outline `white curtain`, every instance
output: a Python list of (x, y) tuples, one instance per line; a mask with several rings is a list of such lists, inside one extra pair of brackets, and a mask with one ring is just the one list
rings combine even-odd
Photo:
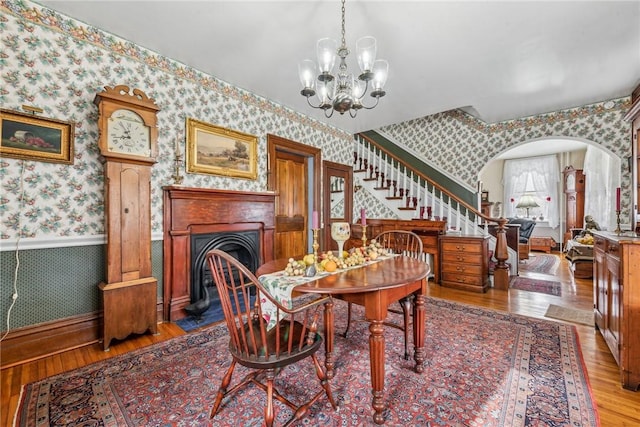
[(560, 177), (558, 161), (555, 155), (506, 160), (504, 163), (503, 176), (505, 214), (508, 218), (516, 216), (516, 206), (519, 199), (525, 192), (534, 196), (542, 212), (550, 227), (557, 228), (559, 221), (558, 185)]
[(617, 156), (612, 156), (599, 148), (589, 145), (586, 152), (584, 161), (583, 172), (585, 175), (585, 206), (584, 211), (585, 215), (592, 215), (594, 219), (603, 229), (614, 230), (617, 226), (614, 212), (615, 208), (615, 189), (620, 186), (620, 160)]

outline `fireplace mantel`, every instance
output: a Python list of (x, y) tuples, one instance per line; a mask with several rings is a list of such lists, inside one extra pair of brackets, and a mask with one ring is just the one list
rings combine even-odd
[(257, 230), (260, 234), (260, 263), (272, 261), (274, 254), (275, 212), (275, 192), (246, 192), (173, 186), (163, 187), (163, 226), (164, 230), (163, 253), (163, 321), (175, 321), (185, 316), (184, 307), (190, 303), (191, 262), (190, 241), (192, 234)]

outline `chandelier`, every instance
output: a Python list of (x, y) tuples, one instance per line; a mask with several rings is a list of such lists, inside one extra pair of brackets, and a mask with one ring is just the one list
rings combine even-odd
[[(338, 48), (337, 41), (327, 38), (320, 39), (317, 43), (317, 66), (312, 60), (308, 59), (301, 61), (298, 67), (299, 75), (303, 88), (300, 93), (307, 98), (307, 102), (311, 107), (324, 110), (325, 115), (328, 119), (336, 111), (342, 115), (348, 111), (351, 117), (355, 117), (359, 109), (373, 109), (378, 105), (379, 99), (387, 93), (383, 89), (386, 82), (389, 64), (386, 60), (376, 59), (376, 39), (368, 35), (357, 40), (356, 45), (357, 58), (361, 73), (357, 77), (347, 71), (346, 59), (350, 52), (346, 46), (345, 35), (345, 0), (342, 0), (342, 35), (341, 44)], [(370, 106), (365, 106), (362, 101), (369, 88), (371, 97), (375, 98), (375, 103)], [(332, 75), (337, 55), (340, 59), (337, 76)], [(313, 105), (310, 98), (317, 94), (319, 101), (318, 105)], [(316, 77), (316, 68), (319, 72)]]

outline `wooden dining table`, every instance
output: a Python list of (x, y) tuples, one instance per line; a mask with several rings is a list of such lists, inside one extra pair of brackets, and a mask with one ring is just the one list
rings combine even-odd
[[(409, 295), (414, 295), (413, 314), (413, 329), (415, 372), (420, 373), (424, 372), (425, 352), (424, 346), (425, 334), (425, 305), (427, 286), (427, 277), (431, 269), (427, 263), (407, 256), (393, 256), (361, 267), (344, 270), (329, 275), (309, 277), (309, 280), (295, 287), (295, 292), (329, 295), (342, 300), (363, 306), (370, 333), (369, 344), (372, 393), (373, 420), (377, 424), (384, 424), (383, 412), (387, 406), (384, 399), (385, 357), (385, 340), (383, 323), (387, 316), (389, 305)], [(328, 301), (325, 305), (324, 327), (325, 337), (325, 365), (328, 378), (334, 378), (334, 322), (333, 303)], [(257, 276), (281, 271), (286, 267), (288, 260), (280, 259), (263, 264), (256, 272)]]

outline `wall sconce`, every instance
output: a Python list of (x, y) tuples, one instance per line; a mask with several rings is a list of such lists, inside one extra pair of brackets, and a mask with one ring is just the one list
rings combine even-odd
[(362, 190), (362, 185), (358, 184), (355, 184), (354, 187), (354, 193), (357, 193), (361, 188)]

